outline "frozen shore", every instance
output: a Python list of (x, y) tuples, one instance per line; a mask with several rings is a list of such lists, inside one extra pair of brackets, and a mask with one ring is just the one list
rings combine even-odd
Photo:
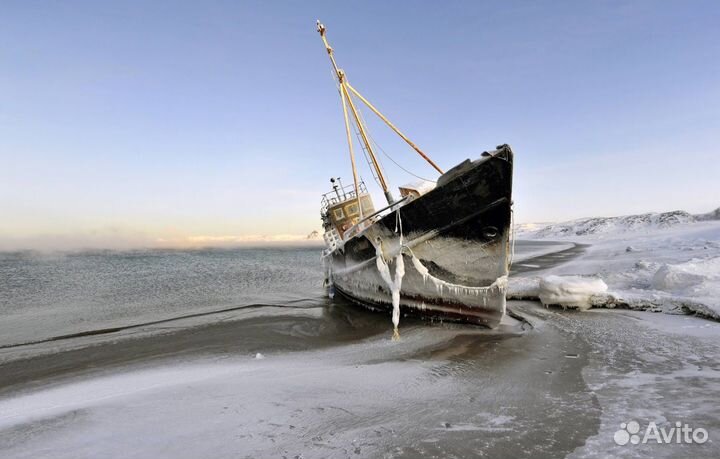
[(720, 320), (720, 221), (694, 218), (683, 213), (672, 212), (610, 219), (591, 219), (520, 230), (517, 237), (538, 240), (548, 239), (588, 244), (585, 253), (569, 262), (544, 270), (539, 276), (535, 273), (522, 273), (510, 279), (509, 298), (539, 300), (544, 303), (584, 309), (591, 307), (616, 307), (679, 314), (693, 313), (711, 319)]
[[(537, 303), (513, 301), (509, 306), (533, 325), (509, 320), (495, 332), (467, 326), (431, 326), (405, 319), (400, 342), (391, 342), (386, 318), (340, 305), (330, 316), (244, 319), (175, 333), (104, 344), (78, 352), (6, 364), (14, 372), (16, 384), (0, 388), (0, 450), (6, 458), (127, 458), (262, 457), (315, 458), (516, 457), (520, 458), (671, 457), (715, 458), (720, 452), (716, 443), (621, 446), (612, 440), (621, 423), (631, 420), (668, 426), (681, 419), (708, 430), (713, 440), (720, 430), (720, 415), (713, 402), (720, 396), (720, 324), (688, 316), (658, 316), (630, 311), (593, 310), (585, 313), (544, 308)], [(55, 376), (46, 367), (50, 359), (68, 365)], [(132, 356), (139, 348), (146, 351), (139, 359)]]

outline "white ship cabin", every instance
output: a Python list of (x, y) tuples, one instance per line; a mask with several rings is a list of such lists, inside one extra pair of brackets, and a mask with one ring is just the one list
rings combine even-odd
[[(364, 182), (359, 182), (358, 189), (360, 200), (356, 198), (354, 185), (343, 186), (339, 178), (334, 178), (330, 180), (333, 185), (333, 190), (323, 195), (321, 203), (321, 216), (323, 223), (325, 241), (328, 247), (334, 248), (343, 238), (350, 229), (364, 218), (374, 214), (375, 210), (371, 197), (367, 191)], [(358, 206), (359, 202), (362, 209)]]
[(401, 198), (405, 198), (414, 199), (419, 197), (430, 191), (435, 188), (436, 184), (433, 182), (425, 180), (419, 180), (399, 187)]

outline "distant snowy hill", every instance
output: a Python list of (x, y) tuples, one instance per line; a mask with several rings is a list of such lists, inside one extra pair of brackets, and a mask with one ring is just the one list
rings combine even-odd
[(697, 216), (684, 211), (675, 211), (659, 213), (652, 213), (615, 217), (599, 217), (585, 218), (566, 222), (542, 224), (524, 224), (516, 226), (516, 235), (520, 238), (537, 238), (541, 239), (550, 238), (559, 238), (594, 235), (627, 233), (639, 231), (662, 229), (704, 220), (712, 219), (711, 215), (717, 215), (720, 209), (717, 211)]
[(720, 208), (718, 208), (713, 211), (703, 214), (701, 214), (695, 215), (695, 218), (700, 221), (715, 220), (720, 220)]

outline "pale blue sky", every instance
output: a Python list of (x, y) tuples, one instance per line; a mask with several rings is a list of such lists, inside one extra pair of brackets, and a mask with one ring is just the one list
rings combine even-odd
[[(523, 222), (680, 209), (699, 212), (720, 206), (720, 3), (714, 1), (380, 2), (191, 2), (5, 1), (0, 6), (0, 239), (114, 237), (141, 240), (307, 233), (319, 227), (318, 201), (333, 174), (351, 180), (341, 110), (326, 56), (314, 24), (317, 17), (325, 23), (338, 60), (352, 83), (445, 169), (504, 142), (512, 145), (516, 153), (515, 199), (517, 220)], [(434, 178), (433, 171), (379, 123), (370, 121), (371, 134), (397, 161), (419, 174)], [(394, 188), (412, 179), (386, 160), (384, 164)]]

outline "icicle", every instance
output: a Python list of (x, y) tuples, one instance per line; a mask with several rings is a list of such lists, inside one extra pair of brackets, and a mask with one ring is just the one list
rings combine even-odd
[[(484, 287), (473, 287), (450, 283), (432, 276), (429, 271), (415, 255), (410, 249), (407, 249), (410, 253), (412, 264), (416, 271), (422, 276), (425, 283), (430, 280), (434, 285), (438, 294), (442, 295), (445, 288), (451, 293), (457, 296), (461, 295), (473, 295), (478, 296), (487, 294), (494, 289), (502, 290), (506, 288), (507, 282), (507, 276), (502, 276), (496, 279), (490, 286)], [(485, 303), (486, 298), (483, 296), (483, 303)]]
[(400, 309), (399, 305), (400, 301), (400, 293), (402, 281), (405, 273), (404, 262), (401, 250), (397, 256), (395, 262), (396, 263), (395, 272), (394, 287), (392, 291), (392, 297), (393, 309), (392, 320), (394, 327), (393, 339), (399, 339), (399, 334), (398, 330), (400, 315)]
[(421, 263), (419, 259), (415, 258), (414, 253), (411, 258), (412, 263), (415, 269), (423, 278), (424, 282), (426, 282), (429, 276), (429, 272), (427, 268)]
[(392, 288), (393, 281), (390, 273), (389, 268), (385, 260), (382, 252), (381, 243), (378, 243), (376, 250), (376, 264), (382, 278), (389, 287)]
[[(376, 247), (376, 265), (381, 276), (390, 289), (393, 308), (392, 317), (392, 322), (394, 327), (393, 340), (399, 339), (399, 333), (398, 329), (400, 316), (400, 293), (402, 282), (405, 272), (404, 262), (401, 250), (395, 258), (395, 275), (393, 280), (387, 263), (384, 258), (381, 247), (381, 242)], [(402, 244), (402, 237), (399, 242)]]
[(382, 250), (382, 242), (378, 239), (376, 247), (376, 265), (381, 277), (390, 290), (393, 309), (392, 314), (392, 322), (394, 327), (393, 334), (393, 340), (399, 340), (400, 300), (400, 294), (402, 285), (402, 281), (405, 274), (405, 270), (404, 261), (402, 253), (403, 249), (403, 240), (402, 223), (399, 208), (396, 213), (396, 224), (395, 233), (399, 232), (398, 247), (398, 252), (395, 258), (395, 274), (393, 279), (390, 269), (384, 257)]

